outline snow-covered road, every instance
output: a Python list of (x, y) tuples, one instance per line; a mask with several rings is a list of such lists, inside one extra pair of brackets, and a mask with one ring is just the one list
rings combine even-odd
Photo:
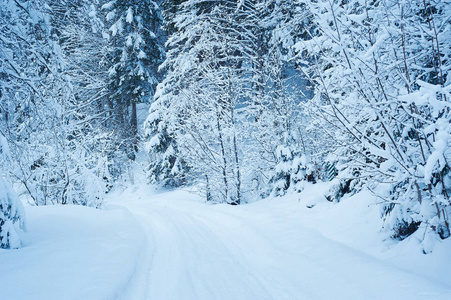
[(451, 299), (451, 287), (420, 275), (397, 268), (393, 264), (381, 260), (327, 237), (307, 222), (292, 204), (263, 201), (241, 206), (213, 205), (205, 204), (194, 195), (181, 191), (147, 195), (141, 191), (130, 191), (123, 194), (116, 203), (127, 208), (137, 219), (147, 235), (147, 245), (130, 285), (121, 298), (126, 299), (209, 299), (392, 299)]

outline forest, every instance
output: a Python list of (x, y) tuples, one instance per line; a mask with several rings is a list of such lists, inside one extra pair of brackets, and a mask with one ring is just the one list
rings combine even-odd
[(451, 0), (0, 0), (0, 298), (9, 299), (329, 299), (414, 299), (450, 299), (451, 129)]
[[(374, 198), (384, 227), (393, 241), (399, 242), (420, 231), (425, 254), (430, 240), (442, 241), (450, 237), (451, 191), (451, 0), (112, 0), (0, 0), (0, 248), (13, 249), (21, 247), (20, 231), (26, 228), (24, 206), (76, 205), (104, 209), (106, 196), (117, 187), (133, 183), (133, 166), (140, 162), (145, 163), (146, 183), (168, 191), (194, 186), (205, 202), (242, 206), (251, 202), (301, 193), (306, 187), (328, 182), (323, 198), (337, 206), (344, 198), (368, 191)], [(138, 116), (141, 107), (147, 109), (144, 123)]]

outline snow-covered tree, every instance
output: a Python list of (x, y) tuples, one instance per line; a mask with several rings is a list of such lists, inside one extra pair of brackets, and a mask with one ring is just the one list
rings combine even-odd
[(73, 85), (74, 73), (68, 63), (69, 43), (58, 39), (68, 36), (54, 31), (54, 24), (61, 30), (67, 29), (57, 12), (58, 7), (49, 2), (25, 2), (8, 1), (0, 9), (2, 16), (2, 53), (0, 57), (2, 76), (2, 91), (0, 100), (2, 111), (1, 123), (6, 127), (5, 133), (10, 141), (11, 158), (14, 162), (10, 171), (13, 178), (22, 184), (23, 193), (28, 195), (36, 205), (59, 203), (65, 204), (70, 203), (99, 207), (105, 186), (103, 180), (107, 164), (104, 153), (98, 150), (105, 135), (92, 129), (93, 122), (96, 118), (94, 110), (85, 109), (94, 102), (78, 98), (76, 89), (80, 87), (79, 81)]
[[(240, 59), (237, 55), (236, 40), (230, 39), (231, 23), (233, 19), (233, 11), (230, 6), (224, 6), (217, 3), (209, 3), (200, 1), (187, 1), (182, 4), (181, 13), (174, 19), (176, 31), (167, 42), (169, 49), (166, 62), (161, 67), (167, 71), (167, 76), (160, 86), (161, 92), (156, 100), (160, 103), (158, 113), (163, 120), (164, 128), (177, 142), (178, 149), (191, 168), (191, 174), (197, 177), (207, 185), (214, 186), (215, 200), (240, 203), (240, 174), (235, 122), (236, 122), (235, 107), (240, 88), (236, 89), (236, 67)], [(151, 137), (151, 141), (163, 136), (163, 131)], [(225, 27), (216, 26), (221, 24)]]
[(165, 118), (160, 115), (166, 108), (165, 97), (160, 92), (165, 86), (159, 85), (155, 96), (155, 100), (150, 109), (149, 114), (145, 122), (145, 130), (146, 150), (149, 154), (149, 166), (147, 172), (147, 176), (150, 183), (160, 185), (164, 187), (178, 187), (184, 185), (186, 181), (186, 174), (189, 168), (185, 161), (178, 150), (177, 141), (175, 140), (174, 133), (169, 131), (170, 126), (166, 122)]
[[(451, 42), (449, 38), (451, 1), (401, 1), (395, 0), (365, 1), (356, 0), (339, 2), (322, 0), (306, 2), (316, 25), (310, 39), (298, 43), (298, 53), (310, 53), (311, 68), (305, 68), (306, 74), (314, 74), (312, 79), (317, 88), (316, 95), (311, 105), (317, 107), (317, 114), (323, 121), (326, 136), (335, 142), (337, 149), (335, 153), (340, 161), (349, 161), (348, 167), (357, 171), (357, 176), (384, 201), (383, 214), (388, 228), (394, 228), (394, 237), (402, 239), (423, 226), (425, 233), (434, 232), (444, 239), (450, 236), (449, 221), (450, 145), (449, 80), (448, 73)], [(355, 172), (347, 172), (348, 176), (356, 176)]]
[[(161, 68), (168, 73), (159, 87), (159, 91), (149, 117), (154, 123), (156, 115), (164, 131), (149, 131), (149, 145), (159, 145), (166, 141), (177, 144), (176, 156), (181, 157), (191, 166), (190, 173), (208, 189), (208, 198), (233, 203), (245, 193), (259, 194), (266, 191), (268, 181), (272, 178), (274, 168), (278, 162), (277, 149), (285, 141), (284, 134), (299, 137), (302, 126), (298, 126), (300, 104), (305, 97), (298, 93), (297, 84), (301, 79), (289, 57), (293, 36), (290, 43), (286, 37), (296, 30), (286, 30), (278, 23), (290, 14), (286, 6), (280, 14), (279, 3), (251, 1), (227, 1), (223, 2), (193, 1), (185, 1), (176, 7), (171, 1), (164, 14), (168, 19), (166, 25), (172, 33), (167, 42), (168, 51), (166, 60)], [(151, 147), (151, 152), (155, 154), (159, 150)], [(172, 156), (164, 154), (167, 158)]]
[(134, 160), (138, 140), (137, 113), (136, 104), (142, 102), (149, 102), (154, 93), (154, 89), (159, 80), (157, 69), (164, 56), (160, 35), (161, 17), (159, 6), (156, 2), (149, 0), (142, 0), (130, 1), (114, 0), (103, 5), (102, 9), (106, 12), (106, 20), (108, 24), (110, 36), (108, 48), (108, 57), (106, 62), (109, 67), (109, 105), (115, 124), (113, 124), (126, 154), (128, 158)]
[[(287, 166), (287, 159), (294, 164), (300, 163), (300, 157), (310, 157), (317, 152), (312, 143), (314, 137), (307, 134), (311, 119), (308, 113), (305, 103), (311, 96), (305, 75), (296, 68), (292, 46), (305, 30), (305, 14), (300, 5), (294, 1), (270, 1), (258, 2), (248, 1), (254, 5), (244, 11), (247, 26), (254, 35), (248, 37), (251, 50), (246, 67), (251, 75), (243, 78), (249, 83), (247, 95), (247, 125), (248, 143), (253, 143), (251, 152), (260, 154), (248, 159), (248, 164), (254, 166), (252, 173), (253, 187), (267, 195), (262, 187), (269, 185), (269, 190), (278, 190), (278, 178), (296, 177), (296, 174), (281, 166)], [(296, 191), (295, 184), (288, 181), (286, 188), (292, 188)], [(293, 166), (289, 170), (297, 170), (306, 166)], [(288, 151), (294, 155), (280, 155)], [(282, 175), (283, 171), (290, 172)]]

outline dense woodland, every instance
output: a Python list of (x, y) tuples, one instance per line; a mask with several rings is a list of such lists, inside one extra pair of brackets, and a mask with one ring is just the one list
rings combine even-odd
[[(378, 196), (381, 215), (393, 238), (402, 240), (420, 228), (427, 234), (444, 239), (450, 237), (451, 142), (451, 0), (241, 0), (237, 1), (173, 0), (160, 1), (142, 0), (0, 0), (0, 243), (2, 248), (18, 247), (16, 229), (25, 226), (21, 199), (33, 205), (72, 204), (101, 208), (105, 195), (119, 182), (126, 182), (139, 150), (148, 154), (147, 182), (168, 188), (197, 185), (207, 201), (240, 205), (251, 199), (280, 196), (301, 191), (305, 182), (332, 181), (331, 188), (325, 198), (336, 203), (344, 196), (368, 189)], [(137, 106), (141, 103), (151, 104), (145, 124), (138, 123)], [(139, 126), (144, 128), (144, 135), (138, 135)]]

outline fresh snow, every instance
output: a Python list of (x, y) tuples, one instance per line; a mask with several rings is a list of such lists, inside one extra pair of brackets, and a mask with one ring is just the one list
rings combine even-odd
[(191, 190), (155, 191), (154, 187), (136, 183), (131, 187), (113, 191), (104, 210), (72, 206), (27, 207), (29, 231), (23, 236), (24, 247), (18, 250), (0, 250), (0, 289), (4, 299), (199, 299), (379, 299), (451, 299), (451, 244), (449, 240), (436, 242), (432, 253), (424, 255), (419, 244), (420, 233), (400, 243), (394, 243), (382, 229), (378, 206), (372, 204), (376, 200), (368, 193), (361, 193), (336, 204), (327, 202), (322, 195), (325, 185), (305, 185), (303, 193), (236, 206), (207, 203)]

